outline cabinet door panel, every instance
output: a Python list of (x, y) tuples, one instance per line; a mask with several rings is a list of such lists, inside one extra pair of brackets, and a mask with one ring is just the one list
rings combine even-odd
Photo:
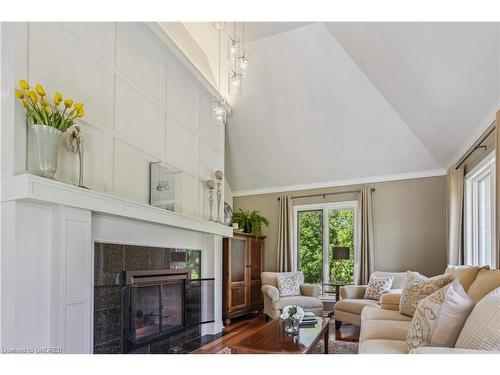
[(256, 280), (260, 281), (261, 277), (262, 267), (262, 240), (253, 238), (250, 241), (250, 251), (249, 258), (250, 274), (250, 278), (252, 281)]
[(244, 286), (232, 286), (231, 289), (231, 301), (230, 310), (232, 311), (247, 307), (246, 306), (246, 287)]
[(245, 261), (246, 257), (246, 241), (238, 239), (232, 239), (231, 248), (231, 282), (240, 282), (245, 281), (245, 277), (246, 263)]

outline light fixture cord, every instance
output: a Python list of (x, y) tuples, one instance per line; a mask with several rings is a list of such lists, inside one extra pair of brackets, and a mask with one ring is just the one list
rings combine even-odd
[(221, 93), (220, 95), (221, 72), (221, 29), (219, 26), (218, 31), (218, 92), (220, 98)]

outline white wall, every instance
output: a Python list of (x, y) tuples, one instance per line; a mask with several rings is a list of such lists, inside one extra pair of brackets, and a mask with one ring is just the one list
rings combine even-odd
[[(94, 190), (106, 192), (138, 202), (149, 203), (149, 162), (162, 160), (183, 170), (181, 213), (199, 217), (207, 217), (207, 205), (203, 182), (213, 177), (213, 171), (224, 168), (224, 129), (215, 124), (212, 117), (210, 100), (212, 96), (159, 39), (146, 23), (31, 23), (16, 25), (16, 72), (33, 84), (41, 83), (51, 95), (56, 91), (85, 104), (86, 114), (81, 123), (85, 139), (85, 185)], [(56, 174), (57, 180), (75, 184), (78, 178), (78, 159), (62, 147), (59, 153), (59, 168)], [(19, 152), (18, 159), (26, 154), (28, 160), (15, 163), (17, 174), (26, 169), (36, 174), (37, 169), (36, 151), (32, 130), (28, 128), (27, 153)], [(25, 122), (19, 102), (16, 106), (16, 132), (21, 133)], [(16, 142), (16, 148), (23, 148), (24, 144)]]

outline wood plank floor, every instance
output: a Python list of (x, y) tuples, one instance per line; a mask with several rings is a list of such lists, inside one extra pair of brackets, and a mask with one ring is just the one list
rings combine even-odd
[[(226, 347), (230, 347), (250, 335), (263, 326), (266, 322), (264, 318), (264, 314), (250, 314), (245, 317), (234, 319), (224, 330), (225, 334), (221, 337), (192, 352), (192, 354), (215, 354), (217, 353)], [(341, 328), (342, 337), (347, 341), (354, 341), (359, 335), (359, 328), (349, 325), (343, 325)], [(331, 327), (332, 330), (331, 337), (333, 337), (333, 327)]]

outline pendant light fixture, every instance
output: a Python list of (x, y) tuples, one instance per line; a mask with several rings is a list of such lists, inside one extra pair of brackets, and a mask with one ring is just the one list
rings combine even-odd
[(229, 68), (228, 73), (228, 91), (230, 95), (242, 95), (242, 75), (239, 70), (240, 49), (241, 45), (239, 40), (237, 38), (237, 31), (236, 33), (237, 23), (233, 21), (233, 35), (228, 37), (228, 57), (229, 61), (233, 63), (233, 66)]
[(220, 94), (221, 70), (221, 32), (225, 27), (225, 22), (214, 22), (214, 27), (218, 32), (218, 93), (217, 97), (212, 100), (213, 108), (213, 115), (215, 120), (217, 124), (224, 125), (227, 119), (227, 113), (225, 107), (225, 100)]
[(242, 26), (242, 52), (241, 56), (239, 56), (238, 60), (239, 70), (244, 78), (246, 74), (249, 66), (249, 62), (247, 56), (247, 52), (245, 49), (245, 23), (243, 23)]

